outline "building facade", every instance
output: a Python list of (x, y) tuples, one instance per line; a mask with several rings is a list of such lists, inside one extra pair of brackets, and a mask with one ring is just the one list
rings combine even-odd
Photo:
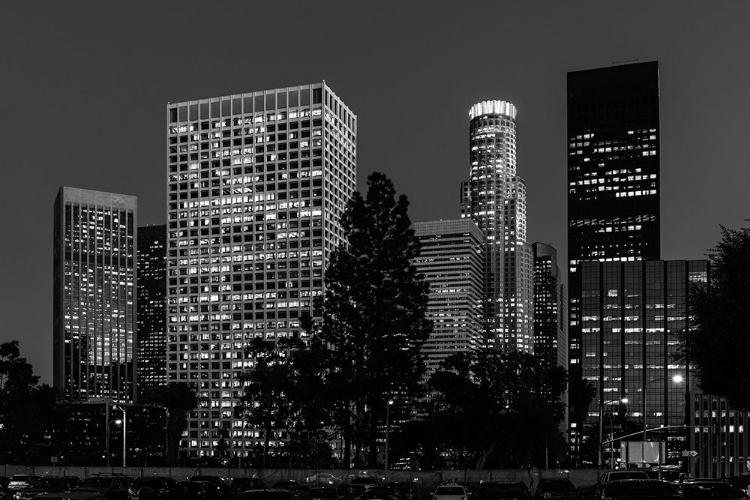
[(150, 225), (138, 228), (137, 254), (138, 258), (137, 313), (137, 351), (138, 363), (136, 368), (138, 383), (138, 401), (143, 402), (154, 402), (157, 389), (167, 383), (166, 368), (167, 364), (166, 357), (167, 342), (166, 327), (166, 225)]
[(660, 259), (659, 94), (659, 74), (657, 61), (570, 72), (567, 79), (568, 149), (568, 243), (570, 307), (569, 348), (570, 364), (569, 369), (571, 380), (580, 379), (582, 358), (580, 305), (581, 291), (579, 270), (581, 262), (591, 260), (606, 262), (656, 260)]
[(532, 245), (534, 260), (534, 353), (538, 360), (541, 367), (545, 370), (557, 366), (567, 369), (568, 362), (567, 355), (567, 293), (557, 261), (557, 252), (555, 248), (547, 244), (537, 242)]
[(53, 293), (53, 384), (66, 398), (74, 402), (100, 398), (121, 402), (133, 402), (136, 398), (136, 281), (137, 197), (66, 187), (60, 187), (54, 206)]
[[(589, 427), (599, 425), (601, 412), (610, 412), (611, 405), (616, 404), (630, 422), (637, 423), (638, 429), (683, 425), (687, 419), (686, 396), (690, 383), (686, 366), (675, 359), (679, 346), (679, 334), (685, 332), (689, 325), (690, 309), (689, 292), (692, 284), (707, 282), (709, 269), (707, 260), (611, 262), (584, 261), (580, 266), (582, 289), (581, 309), (582, 319), (582, 375), (596, 387), (596, 397), (590, 406), (586, 423)], [(685, 450), (684, 430), (666, 433), (672, 437), (671, 450)], [(664, 438), (664, 433), (646, 435), (647, 440)], [(619, 405), (623, 398), (628, 399), (624, 405)]]
[(426, 362), (425, 380), (429, 378), (446, 358), (453, 354), (475, 350), (483, 345), (483, 234), (470, 219), (415, 222), (413, 228), (421, 244), (420, 254), (413, 262), (419, 273), (423, 274), (429, 288), (427, 318), (433, 322), (433, 328), (428, 340), (421, 346)]
[(256, 336), (273, 341), (286, 337), (307, 338), (299, 323), (303, 314), (312, 312), (312, 298), (323, 293), (323, 271), (333, 250), (344, 241), (339, 219), (356, 187), (356, 148), (357, 118), (325, 83), (307, 85), (175, 103), (167, 105), (168, 256), (167, 260), (168, 380), (193, 383), (201, 399), (200, 408), (191, 413), (183, 446), (189, 457), (217, 456), (220, 436), (228, 433), (230, 456), (248, 456), (259, 439), (258, 432), (233, 416), (233, 407), (242, 390), (241, 375), (254, 362), (245, 355), (245, 347)]
[(533, 352), (533, 257), (531, 247), (526, 240), (526, 183), (516, 174), (516, 107), (508, 101), (488, 100), (475, 104), (469, 111), (470, 167), (470, 179), (461, 185), (461, 198), (462, 216), (471, 218), (485, 235), (485, 334), (487, 343), (497, 349)]

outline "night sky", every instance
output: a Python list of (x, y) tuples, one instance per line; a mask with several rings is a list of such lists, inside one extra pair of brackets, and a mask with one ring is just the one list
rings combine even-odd
[(659, 61), (661, 84), (661, 161), (662, 259), (699, 259), (719, 239), (719, 224), (735, 229), (746, 224), (750, 178), (747, 117), (750, 110), (750, 30), (750, 2), (597, 2), (439, 1), (159, 2), (4, 1), (0, 7), (0, 161), (2, 172), (0, 270), (0, 343), (15, 339), (44, 382), (52, 383), (52, 222), (54, 197), (62, 185), (138, 196), (139, 225), (165, 223), (167, 103), (325, 81), (358, 116), (358, 186), (363, 190), (368, 173), (382, 170), (410, 200), (412, 221), (459, 217), (459, 183), (468, 176), (468, 109), (483, 98), (509, 100), (517, 106), (518, 174), (528, 182), (528, 238), (557, 246), (560, 263), (566, 270), (566, 72), (633, 60)]

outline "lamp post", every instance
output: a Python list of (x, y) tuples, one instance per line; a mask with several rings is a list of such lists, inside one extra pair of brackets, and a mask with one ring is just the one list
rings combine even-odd
[[(648, 429), (647, 422), (647, 389), (652, 383), (665, 380), (665, 377), (658, 377), (647, 381), (644, 378), (643, 392), (642, 390), (643, 413), (643, 443), (642, 447), (643, 449), (642, 459), (645, 464), (645, 443), (647, 439), (647, 433)], [(676, 384), (683, 382), (683, 377), (679, 374), (674, 376), (670, 379)], [(659, 456), (659, 464), (661, 464), (662, 460), (661, 446), (660, 445)], [(666, 444), (664, 448), (664, 453), (666, 453)]]
[(122, 428), (122, 442), (123, 440), (122, 449), (122, 467), (126, 469), (127, 459), (127, 419), (126, 410), (124, 406), (119, 405), (113, 407), (123, 411)]
[[(642, 395), (643, 411), (643, 441), (646, 441), (647, 435), (647, 390), (648, 386), (654, 382), (663, 381), (666, 377), (659, 377), (646, 381), (644, 380)], [(674, 383), (678, 384), (683, 381), (683, 377), (680, 375), (674, 375), (671, 379)]]
[(387, 403), (386, 412), (386, 432), (385, 455), (385, 465), (386, 479), (387, 479), (389, 467), (389, 439), (390, 417), (390, 407), (393, 405), (394, 401), (393, 399), (389, 399)]
[(626, 404), (628, 401), (627, 397), (622, 399), (611, 401), (605, 403), (602, 398), (600, 399), (599, 410), (599, 434), (598, 457), (598, 466), (601, 467), (603, 463), (603, 417), (604, 407), (609, 405), (618, 404)]

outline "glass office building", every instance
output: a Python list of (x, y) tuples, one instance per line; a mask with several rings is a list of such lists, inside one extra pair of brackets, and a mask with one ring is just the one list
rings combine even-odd
[(567, 369), (567, 293), (557, 261), (557, 252), (555, 248), (547, 244), (537, 242), (532, 245), (534, 257), (534, 353), (541, 367), (545, 370), (557, 366)]
[[(679, 345), (679, 335), (689, 327), (690, 307), (689, 294), (692, 283), (707, 283), (709, 267), (707, 260), (669, 261), (656, 260), (635, 262), (583, 262), (580, 266), (582, 285), (581, 313), (582, 317), (582, 375), (596, 387), (597, 396), (588, 409), (588, 425), (598, 425), (600, 409), (627, 398), (624, 408), (628, 420), (638, 423), (638, 428), (653, 427), (684, 424), (686, 417), (686, 393), (690, 386), (689, 375), (684, 364), (678, 363), (675, 359)], [(682, 381), (674, 381), (678, 374)]]
[(166, 278), (166, 225), (150, 225), (138, 228), (138, 283), (137, 348), (138, 362), (137, 366), (138, 398), (140, 402), (153, 402), (156, 389), (166, 384)]
[(567, 79), (568, 154), (568, 243), (570, 307), (570, 379), (580, 378), (581, 349), (580, 278), (578, 272), (582, 261), (623, 262), (660, 259), (660, 179), (659, 74), (657, 61), (570, 72)]
[(63, 396), (73, 402), (101, 398), (122, 402), (133, 402), (136, 397), (136, 273), (137, 197), (66, 187), (61, 187), (54, 204), (53, 295), (53, 383)]
[(483, 345), (483, 234), (470, 219), (421, 222), (414, 223), (413, 228), (421, 244), (419, 256), (413, 260), (417, 271), (422, 274), (429, 287), (427, 318), (432, 321), (433, 327), (428, 340), (421, 346), (426, 365), (425, 379), (429, 379), (443, 361), (452, 354), (474, 350)]
[(231, 456), (248, 456), (261, 436), (234, 416), (233, 408), (242, 391), (241, 374), (254, 363), (244, 350), (256, 336), (272, 341), (286, 337), (307, 338), (299, 323), (303, 314), (312, 313), (312, 298), (323, 293), (323, 273), (332, 251), (344, 241), (339, 219), (356, 187), (356, 150), (357, 118), (325, 83), (306, 85), (167, 104), (167, 256), (168, 380), (194, 384), (201, 399), (200, 408), (190, 414), (188, 428), (182, 447), (190, 457), (216, 456), (220, 435), (228, 433)]

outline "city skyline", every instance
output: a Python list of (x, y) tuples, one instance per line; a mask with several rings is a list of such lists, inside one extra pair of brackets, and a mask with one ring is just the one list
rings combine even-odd
[[(700, 3), (641, 3), (605, 7), (586, 2), (562, 6), (477, 3), (472, 10), (438, 2), (427, 13), (421, 5), (377, 4), (368, 5), (285, 3), (279, 9), (238, 4), (230, 11), (204, 12), (183, 1), (180, 10), (138, 3), (125, 9), (74, 3), (70, 6), (11, 4), (1, 22), (0, 57), (5, 75), (0, 84), (5, 97), (0, 132), (8, 190), (0, 206), (7, 239), (1, 254), (3, 282), (1, 342), (18, 339), (22, 350), (44, 382), (52, 384), (52, 218), (48, 209), (61, 185), (138, 196), (140, 225), (165, 223), (166, 189), (164, 177), (165, 103), (325, 80), (360, 118), (358, 189), (372, 170), (383, 171), (410, 200), (412, 222), (459, 217), (459, 185), (467, 170), (468, 109), (483, 99), (511, 100), (518, 108), (518, 166), (528, 185), (528, 240), (550, 243), (558, 249), (561, 264), (566, 260), (566, 73), (605, 66), (619, 60), (659, 61), (661, 89), (662, 259), (698, 259), (719, 239), (719, 223), (736, 229), (747, 219), (744, 192), (750, 181), (739, 122), (750, 102), (744, 91), (750, 75), (732, 56), (750, 47), (742, 22), (750, 7), (734, 3), (711, 9)], [(271, 37), (281, 42), (267, 47), (247, 42)], [(302, 47), (314, 53), (308, 59), (296, 57)], [(256, 19), (278, 19), (279, 23), (258, 23)], [(17, 207), (29, 207), (21, 218)]]

